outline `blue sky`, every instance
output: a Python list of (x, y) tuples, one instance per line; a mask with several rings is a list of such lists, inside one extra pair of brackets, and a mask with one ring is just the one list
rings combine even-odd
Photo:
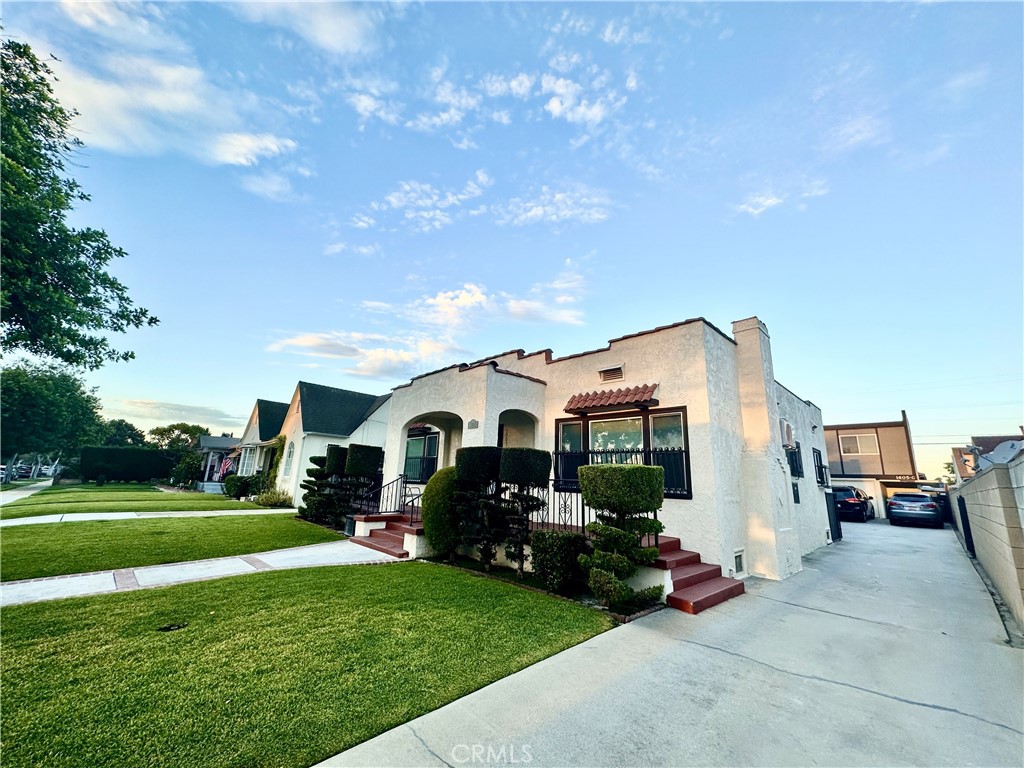
[(125, 417), (144, 428), (184, 419), (239, 434), (255, 398), (288, 400), (298, 378), (378, 394), (420, 372), (513, 348), (568, 354), (601, 346), (612, 337), (700, 315), (728, 332), (731, 321), (757, 314), (770, 328), (778, 380), (822, 407), (827, 423), (895, 419), (908, 410), (921, 464), (931, 477), (970, 434), (1013, 433), (1022, 421), (1022, 134), (1021, 4), (598, 4), (48, 3), (13, 3), (4, 4), (4, 32), (57, 57), (58, 96), (81, 113), (75, 128), (87, 146), (74, 173), (93, 198), (75, 213), (75, 223), (99, 227), (129, 253), (113, 270), (163, 323), (114, 340), (138, 357), (91, 374), (109, 417)]

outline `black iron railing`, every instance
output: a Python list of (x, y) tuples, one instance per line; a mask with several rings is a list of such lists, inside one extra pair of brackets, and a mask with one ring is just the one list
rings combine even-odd
[(408, 516), (411, 524), (422, 520), (420, 488), (409, 485), (409, 480), (404, 474), (388, 483), (372, 487), (364, 491), (353, 499), (352, 505), (358, 514), (403, 514)]
[(408, 483), (426, 483), (429, 479), (437, 470), (437, 456), (432, 457), (427, 456), (423, 457), (407, 457), (405, 461), (405, 476)]
[(555, 490), (562, 492), (578, 492), (578, 470), (580, 466), (606, 464), (633, 464), (651, 466), (661, 466), (665, 473), (665, 497), (670, 498), (691, 498), (690, 469), (688, 452), (684, 448), (645, 449), (638, 449), (574, 451), (559, 451), (554, 453), (555, 481)]
[[(597, 511), (585, 504), (582, 495), (579, 491), (578, 481), (572, 481), (569, 488), (565, 486), (566, 481), (552, 480), (546, 489), (538, 489), (537, 494), (545, 503), (543, 507), (531, 514), (530, 527), (534, 530), (556, 529), (583, 532), (587, 524), (597, 521)], [(659, 518), (656, 510), (650, 515), (655, 521)], [(655, 543), (659, 539), (656, 534)]]

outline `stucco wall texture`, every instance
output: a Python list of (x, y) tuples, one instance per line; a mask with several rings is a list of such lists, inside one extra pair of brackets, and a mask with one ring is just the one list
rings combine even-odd
[[(683, 547), (700, 552), (705, 561), (722, 564), (725, 574), (732, 570), (735, 550), (745, 550), (748, 574), (780, 579), (800, 569), (800, 556), (825, 543), (828, 520), (823, 496), (814, 483), (810, 447), (824, 448), (820, 410), (775, 383), (768, 330), (756, 317), (733, 323), (733, 339), (699, 318), (610, 341), (606, 348), (553, 359), (550, 350), (527, 354), (518, 349), (465, 366), (454, 366), (416, 378), (393, 391), (386, 441), (385, 481), (401, 473), (408, 427), (422, 421), (438, 427), (447, 446), (497, 445), (499, 424), (505, 424), (505, 443), (555, 450), (556, 420), (571, 417), (563, 410), (570, 397), (579, 393), (657, 384), (658, 408), (686, 407), (692, 499), (667, 499), (660, 515), (668, 535), (680, 537)], [(788, 467), (778, 428), (782, 412), (797, 430), (811, 474), (801, 484), (801, 504), (793, 505)], [(600, 370), (621, 365), (622, 380), (602, 383)], [(441, 451), (440, 467), (452, 464), (455, 451)], [(608, 414), (609, 419), (631, 415), (626, 411)]]
[(951, 493), (955, 522), (960, 529), (957, 496), (962, 496), (966, 502), (968, 517), (977, 558), (1013, 614), (1019, 626), (1024, 627), (1024, 453), (1009, 464), (995, 465), (983, 471)]

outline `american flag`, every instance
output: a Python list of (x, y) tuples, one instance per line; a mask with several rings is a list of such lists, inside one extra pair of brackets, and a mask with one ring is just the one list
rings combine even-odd
[(225, 458), (221, 464), (214, 482), (219, 482), (230, 471), (234, 468), (233, 460), (229, 458)]

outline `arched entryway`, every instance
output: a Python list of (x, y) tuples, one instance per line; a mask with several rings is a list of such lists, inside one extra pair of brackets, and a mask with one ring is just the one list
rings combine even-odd
[(418, 415), (406, 423), (403, 429), (402, 453), (399, 471), (406, 476), (406, 482), (414, 484), (426, 483), (436, 470), (454, 464), (455, 452), (462, 445), (463, 419), (452, 412), (436, 411)]
[(498, 447), (517, 447), (536, 448), (537, 434), (537, 419), (531, 414), (525, 411), (517, 409), (509, 409), (504, 411), (499, 415), (498, 428)]

